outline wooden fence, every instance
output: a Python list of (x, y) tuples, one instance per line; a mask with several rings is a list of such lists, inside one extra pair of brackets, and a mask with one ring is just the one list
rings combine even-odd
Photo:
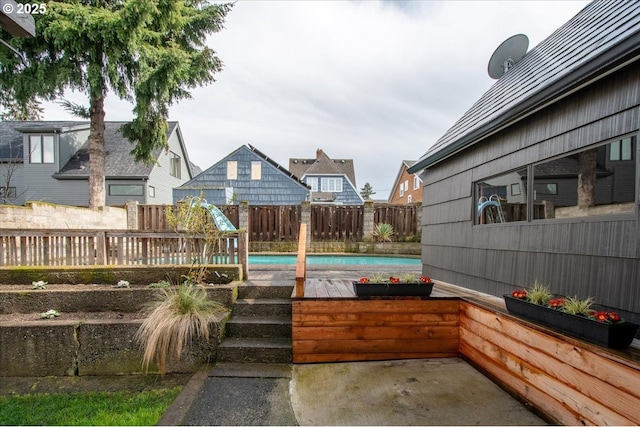
[(245, 232), (230, 233), (220, 238), (212, 245), (206, 243), (204, 237), (190, 237), (172, 232), (154, 232), (87, 230), (0, 230), (0, 266), (46, 266), (79, 265), (148, 265), (159, 264), (190, 265), (194, 263), (221, 264), (242, 264), (246, 272), (246, 255), (248, 248)]
[[(362, 241), (365, 220), (364, 205), (345, 206), (335, 205), (310, 205), (310, 233), (312, 241)], [(297, 241), (303, 210), (301, 205), (284, 205), (280, 206), (248, 206), (247, 234), (250, 241), (282, 241), (286, 242)], [(418, 213), (419, 205), (408, 206), (380, 204), (374, 206), (374, 224), (382, 222), (391, 224), (394, 229), (394, 239), (401, 242), (419, 235)], [(163, 231), (169, 229), (164, 216), (165, 206), (139, 205), (139, 230), (144, 231)], [(238, 205), (227, 205), (219, 207), (235, 227), (239, 228), (240, 214)]]

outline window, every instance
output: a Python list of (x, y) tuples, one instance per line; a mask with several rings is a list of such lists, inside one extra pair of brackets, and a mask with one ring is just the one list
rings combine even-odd
[(418, 176), (414, 175), (414, 184), (413, 189), (416, 190), (420, 188), (421, 180)]
[(179, 156), (173, 152), (170, 152), (170, 175), (177, 178), (181, 178), (181, 160), (180, 156)]
[(148, 195), (150, 198), (154, 198), (155, 196), (155, 187), (153, 186), (149, 186), (148, 189)]
[(408, 203), (412, 203), (412, 195), (408, 195), (407, 197), (407, 201)]
[(400, 197), (403, 197), (404, 195), (404, 186), (402, 182), (399, 189), (399, 193)]
[(109, 196), (142, 196), (144, 189), (143, 185), (129, 184), (111, 184), (107, 187), (109, 187)]
[[(526, 221), (527, 217), (527, 202), (525, 192), (521, 192), (520, 189), (526, 189), (526, 184), (527, 168), (484, 179), (475, 184), (476, 198), (476, 223), (481, 224), (504, 222)], [(513, 189), (516, 189), (515, 194)]]
[(54, 137), (51, 135), (31, 135), (29, 138), (30, 163), (54, 163)]
[(318, 178), (312, 177), (307, 177), (305, 180), (306, 184), (310, 186), (312, 192), (317, 192), (318, 190)]
[(237, 161), (227, 161), (227, 179), (230, 180), (236, 180), (237, 178)]
[(343, 185), (342, 178), (321, 178), (321, 192), (343, 192)]
[(404, 185), (404, 191), (408, 191), (409, 186), (408, 184), (408, 180), (405, 180)]
[(263, 164), (259, 161), (252, 161), (251, 164), (251, 179), (254, 180), (260, 180), (261, 178), (261, 164)]
[(636, 136), (593, 145), (587, 148), (534, 164), (522, 169), (483, 179), (475, 183), (476, 223), (527, 221), (561, 218), (571, 218), (602, 215), (633, 213), (635, 209), (637, 162), (633, 161), (636, 144)]
[(17, 194), (16, 187), (0, 187), (0, 198), (5, 199), (9, 199), (16, 198)]
[(609, 160), (614, 161), (625, 161), (632, 160), (632, 153), (633, 145), (632, 138), (624, 138), (624, 139), (612, 142), (609, 146)]

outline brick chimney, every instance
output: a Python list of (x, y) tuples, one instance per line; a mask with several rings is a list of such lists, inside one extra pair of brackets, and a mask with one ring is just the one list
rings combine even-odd
[(323, 150), (319, 148), (316, 151), (316, 159), (317, 159), (323, 154)]

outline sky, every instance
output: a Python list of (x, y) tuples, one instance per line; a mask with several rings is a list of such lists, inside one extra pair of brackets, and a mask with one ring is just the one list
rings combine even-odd
[[(238, 0), (226, 19), (225, 28), (208, 39), (208, 44), (222, 60), (224, 67), (212, 84), (192, 90), (192, 98), (171, 107), (169, 120), (179, 122), (190, 160), (205, 171), (242, 145), (251, 144), (287, 169), (290, 158), (314, 158), (319, 147), (332, 159), (353, 158), (358, 191), (369, 181), (376, 193), (372, 198), (386, 200), (403, 161), (418, 159), (496, 82), (488, 76), (487, 67), (491, 55), (504, 40), (516, 34), (526, 34), (531, 50), (587, 5), (589, 1), (346, 1), (276, 1)], [(110, 93), (105, 102), (106, 120), (116, 121), (132, 119), (132, 106)], [(76, 120), (57, 104), (43, 103), (45, 120)], [(67, 99), (86, 105), (86, 94), (68, 92)]]

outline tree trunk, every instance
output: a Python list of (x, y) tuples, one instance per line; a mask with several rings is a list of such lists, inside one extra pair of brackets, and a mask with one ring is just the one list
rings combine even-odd
[(578, 191), (578, 209), (585, 209), (595, 205), (596, 170), (597, 163), (596, 160), (597, 149), (593, 149), (579, 153), (579, 160)]
[(91, 120), (89, 139), (89, 165), (90, 169), (89, 182), (89, 208), (96, 209), (105, 206), (106, 199), (105, 188), (105, 142), (104, 137), (105, 125), (104, 96), (98, 96), (91, 93), (90, 106), (90, 122)]

